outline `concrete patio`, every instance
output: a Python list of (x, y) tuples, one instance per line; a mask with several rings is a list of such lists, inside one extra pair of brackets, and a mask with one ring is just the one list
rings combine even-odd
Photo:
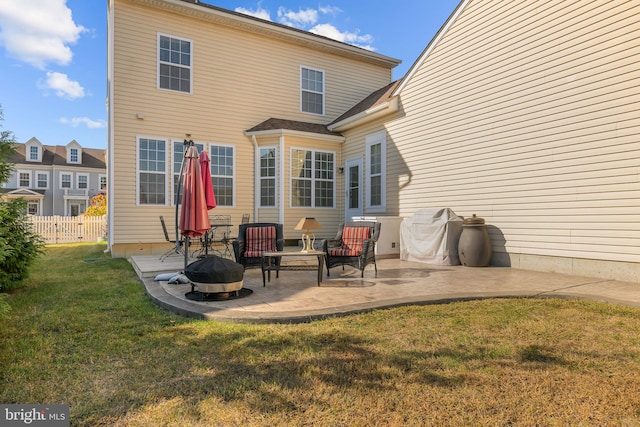
[(155, 303), (166, 309), (185, 316), (226, 321), (264, 323), (283, 323), (304, 322), (322, 318), (402, 305), (444, 303), (461, 300), (503, 297), (544, 297), (577, 298), (640, 307), (640, 284), (500, 267), (477, 268), (460, 266), (440, 266), (404, 261), (394, 258), (379, 259), (377, 277), (372, 264), (366, 268), (364, 278), (360, 278), (360, 272), (350, 267), (332, 269), (330, 278), (324, 270), (323, 282), (317, 287), (317, 273), (313, 271), (281, 271), (279, 279), (273, 274), (270, 282), (263, 288), (261, 270), (253, 269), (245, 271), (243, 287), (254, 291), (249, 296), (225, 301), (191, 301), (184, 296), (191, 290), (191, 284), (173, 285), (153, 280), (157, 274), (165, 272), (179, 272), (184, 268), (183, 256), (172, 256), (162, 262), (155, 256), (133, 256), (130, 261), (145, 287), (147, 293)]

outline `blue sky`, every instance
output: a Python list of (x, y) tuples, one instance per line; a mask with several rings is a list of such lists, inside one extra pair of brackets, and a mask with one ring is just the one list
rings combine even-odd
[[(94, 0), (17, 0), (0, 2), (0, 103), (4, 116), (1, 129), (13, 132), (17, 142), (25, 142), (33, 136), (46, 145), (65, 145), (75, 138), (83, 147), (106, 148), (106, 2)], [(404, 75), (457, 5), (459, 0), (403, 0), (382, 2), (331, 0), (319, 3), (305, 0), (206, 0), (207, 3), (320, 34), (400, 59), (404, 62), (394, 70), (394, 79)]]

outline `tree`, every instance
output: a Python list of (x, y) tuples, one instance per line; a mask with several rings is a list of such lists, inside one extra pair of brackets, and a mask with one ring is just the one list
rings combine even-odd
[[(43, 251), (44, 243), (40, 236), (32, 232), (31, 225), (27, 215), (26, 202), (22, 198), (10, 200), (0, 200), (0, 292), (15, 288), (28, 275), (28, 268)], [(0, 134), (0, 184), (7, 183), (14, 166), (7, 161), (9, 156), (15, 152), (14, 145), (15, 141), (12, 132), (2, 130)], [(0, 108), (0, 122), (3, 118), (1, 106)], [(0, 308), (0, 312), (5, 311)]]
[(90, 206), (86, 209), (85, 214), (87, 216), (101, 216), (106, 215), (107, 203), (106, 195), (99, 194), (92, 197), (90, 201)]

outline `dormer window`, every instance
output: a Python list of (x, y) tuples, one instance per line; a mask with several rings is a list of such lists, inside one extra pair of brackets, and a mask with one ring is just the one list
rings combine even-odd
[(30, 146), (29, 149), (29, 160), (32, 161), (38, 161), (39, 159), (39, 147), (35, 146)]
[(69, 163), (79, 163), (79, 150), (76, 148), (70, 148), (69, 151)]

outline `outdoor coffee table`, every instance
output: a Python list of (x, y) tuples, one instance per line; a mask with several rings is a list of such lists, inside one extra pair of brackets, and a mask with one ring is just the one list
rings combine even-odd
[[(262, 256), (261, 263), (263, 282), (263, 286), (266, 286), (265, 272), (267, 273), (269, 282), (270, 280), (270, 273), (273, 269), (278, 272), (283, 270), (296, 271), (311, 271), (317, 269), (317, 283), (319, 287), (322, 279), (325, 253), (321, 251), (302, 252), (296, 251), (276, 251), (274, 252), (264, 252)], [(316, 257), (318, 262), (317, 267), (315, 264), (291, 263), (287, 263), (283, 264), (282, 261), (285, 258), (307, 258), (310, 257)], [(272, 258), (276, 257), (280, 258), (280, 262), (276, 264), (272, 263)]]

